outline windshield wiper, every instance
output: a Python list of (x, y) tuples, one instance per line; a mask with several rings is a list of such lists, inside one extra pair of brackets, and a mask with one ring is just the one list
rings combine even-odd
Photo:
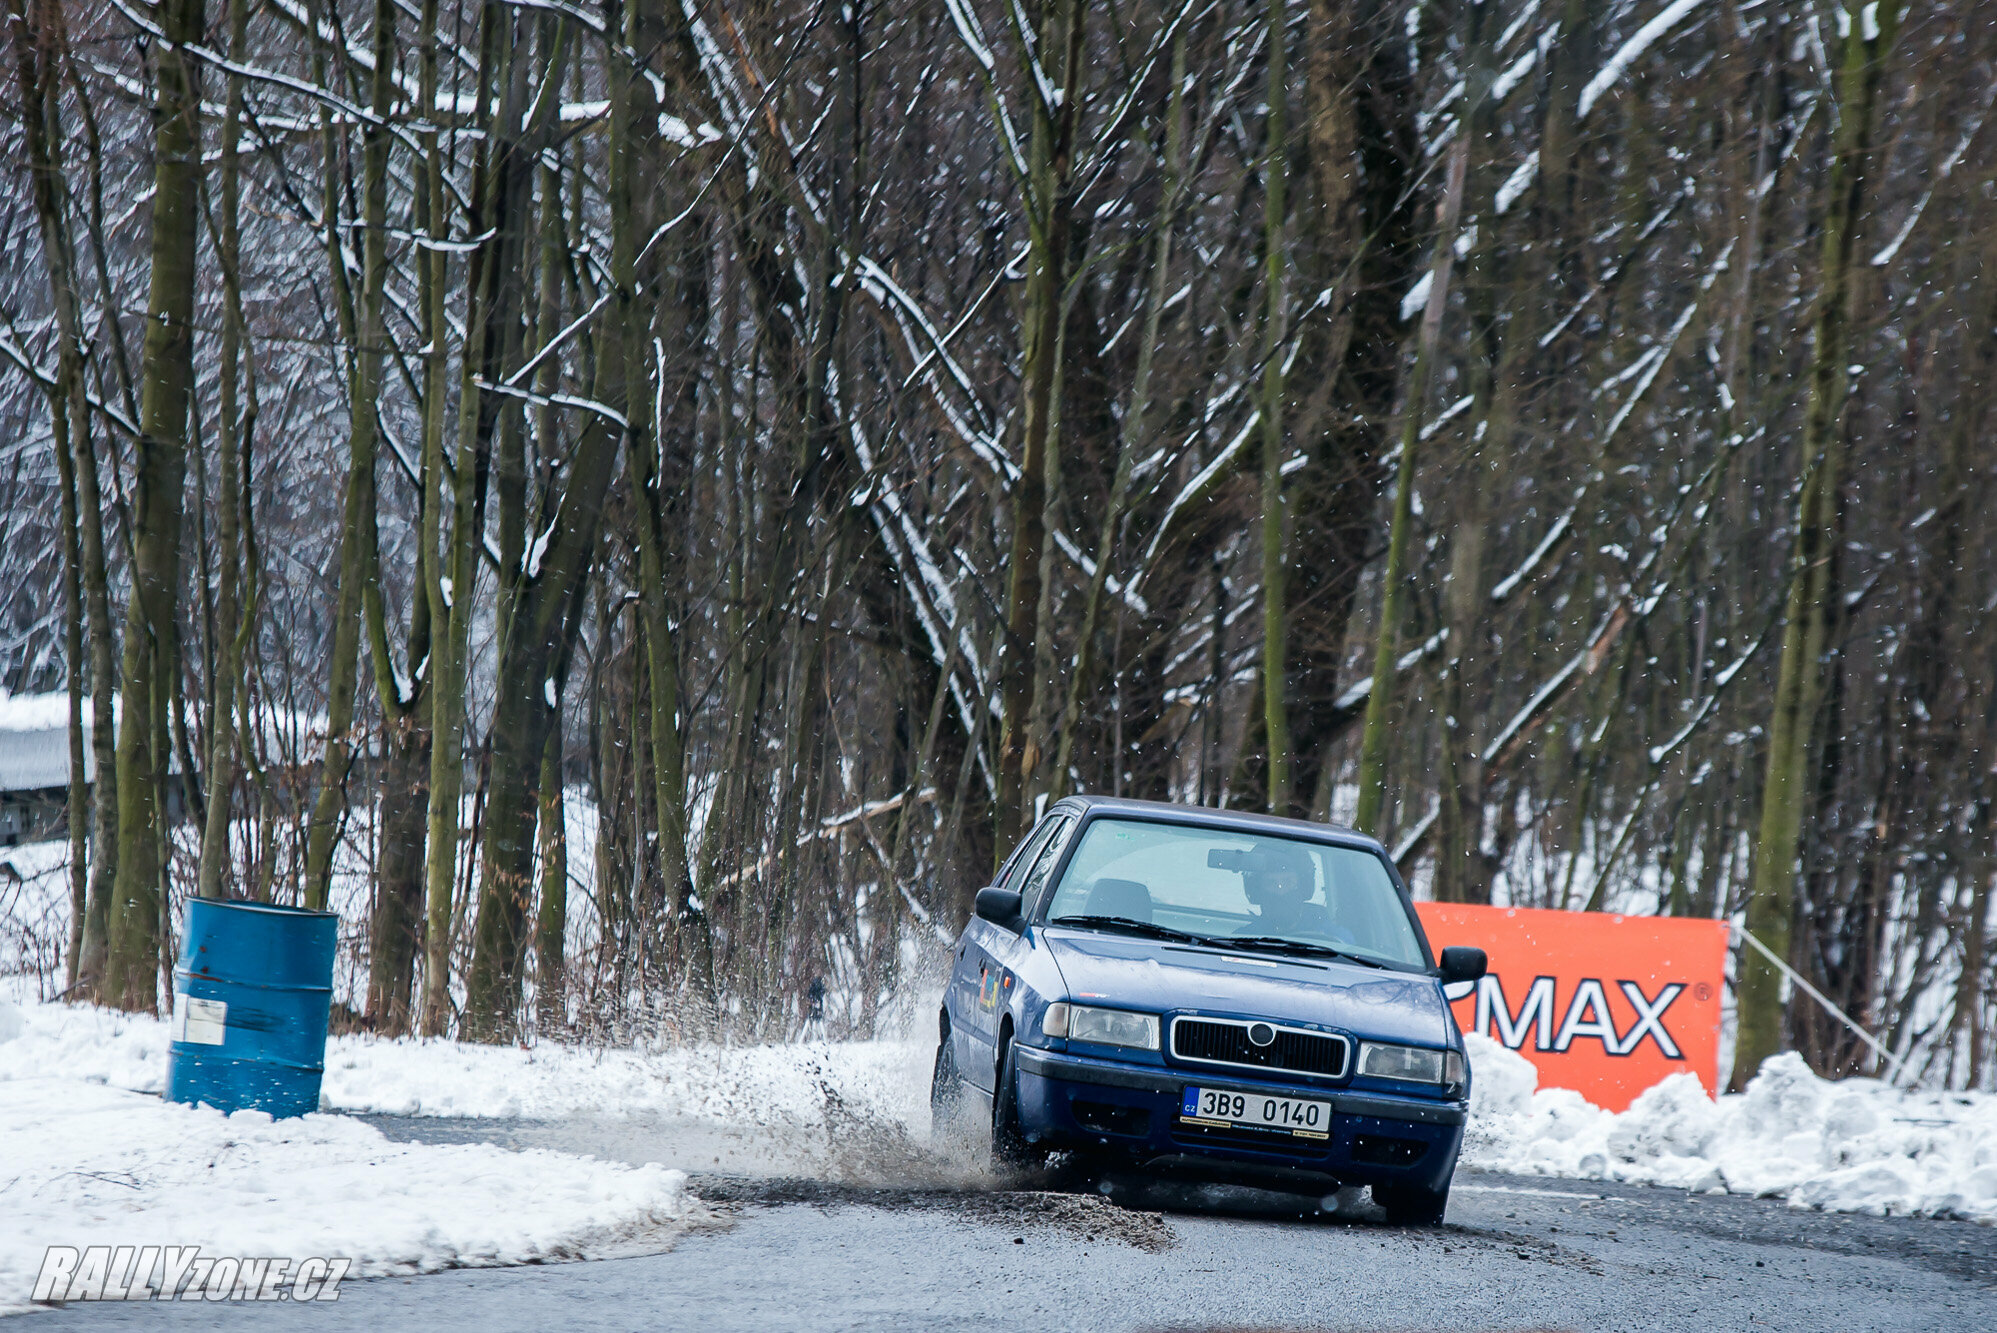
[(1387, 964), (1331, 946), (1275, 936), (1243, 936), (1215, 940), (1216, 943), (1240, 947), (1249, 947), (1335, 958), (1382, 970), (1391, 970)]
[(1071, 915), (1052, 919), (1048, 924), (1093, 927), (1120, 931), (1186, 943), (1208, 943), (1208, 938), (1126, 917), (1106, 915)]

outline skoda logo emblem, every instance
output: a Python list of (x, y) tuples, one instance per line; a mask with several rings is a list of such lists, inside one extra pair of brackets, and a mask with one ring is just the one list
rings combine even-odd
[(1271, 1045), (1275, 1038), (1275, 1030), (1270, 1024), (1259, 1022), (1250, 1025), (1247, 1030), (1247, 1038), (1254, 1047), (1265, 1048)]

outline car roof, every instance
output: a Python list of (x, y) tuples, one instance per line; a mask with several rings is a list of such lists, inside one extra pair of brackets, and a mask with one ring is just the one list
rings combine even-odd
[(1318, 841), (1333, 840), (1385, 853), (1384, 846), (1376, 839), (1348, 827), (1255, 812), (1099, 795), (1079, 795), (1066, 798), (1059, 805), (1100, 814), (1118, 814), (1155, 821), (1241, 832), (1305, 837)]

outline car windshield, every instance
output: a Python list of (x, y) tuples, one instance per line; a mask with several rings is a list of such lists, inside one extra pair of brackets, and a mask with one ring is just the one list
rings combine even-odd
[(1047, 921), (1113, 929), (1125, 921), (1155, 928), (1146, 934), (1184, 933), (1205, 940), (1240, 940), (1242, 947), (1335, 951), (1366, 961), (1422, 967), (1422, 949), (1385, 864), (1377, 854), (1366, 850), (1265, 834), (1101, 817), (1089, 823), (1053, 895)]

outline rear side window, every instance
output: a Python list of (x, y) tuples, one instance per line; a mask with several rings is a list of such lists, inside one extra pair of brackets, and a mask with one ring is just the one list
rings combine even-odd
[(1066, 814), (1060, 814), (1045, 820), (1031, 832), (1025, 844), (1012, 858), (1000, 886), (1017, 891), (1021, 891), (1026, 876), (1034, 867), (1049, 841), (1067, 822)]
[(1019, 888), (1029, 913), (1043, 890), (1054, 867), (1059, 860), (1066, 841), (1066, 835), (1073, 822), (1071, 816), (1061, 816), (1054, 820), (1049, 835), (1023, 877)]

